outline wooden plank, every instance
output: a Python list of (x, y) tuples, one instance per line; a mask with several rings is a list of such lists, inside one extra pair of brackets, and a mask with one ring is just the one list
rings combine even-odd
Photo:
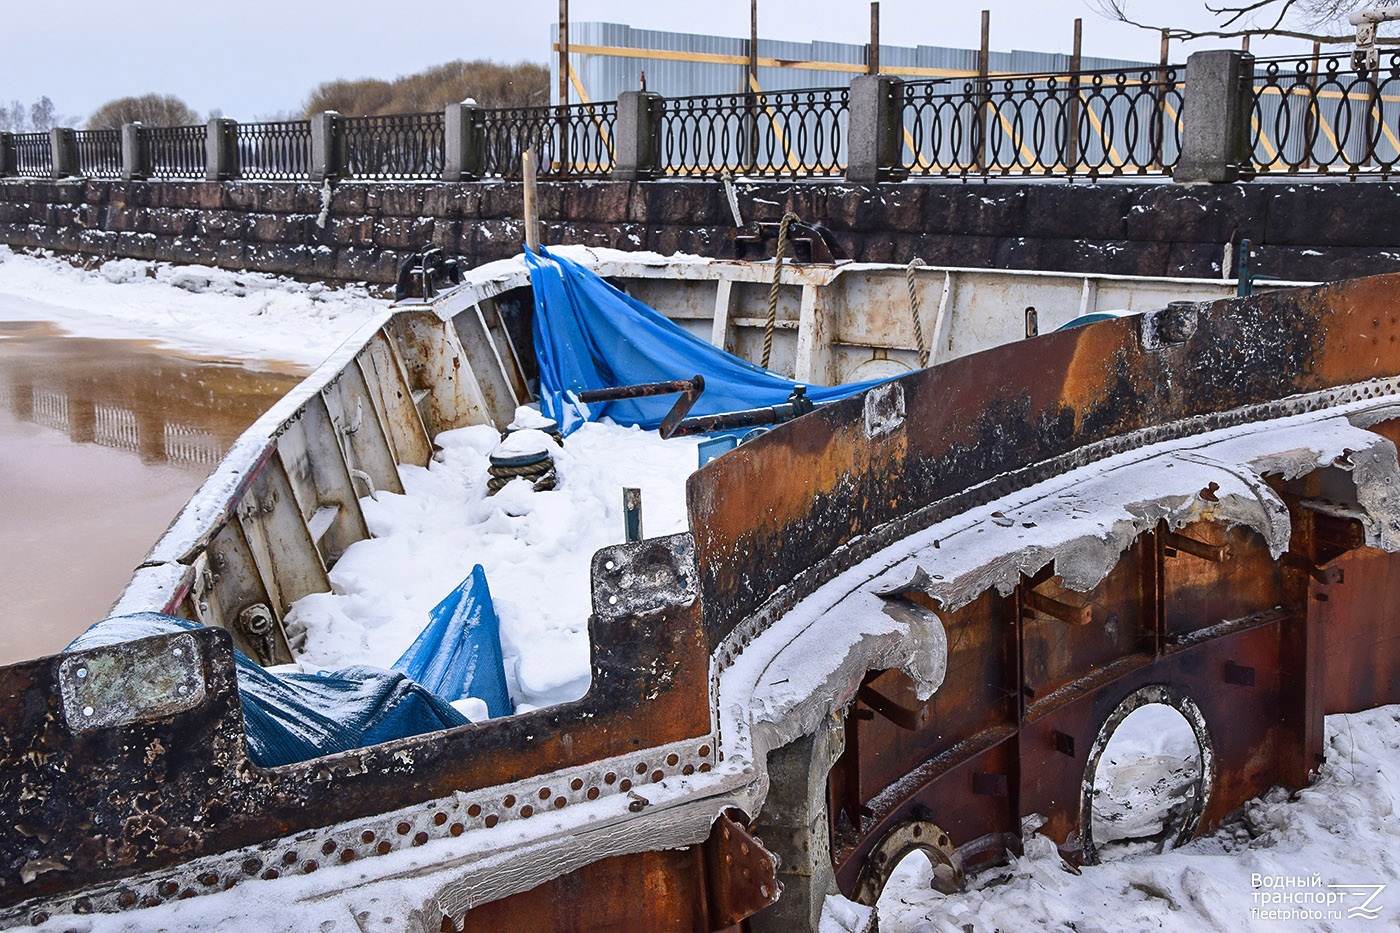
[(805, 285), (802, 289), (794, 370), (794, 379), (798, 382), (814, 385), (828, 385), (832, 382), (830, 338), (826, 310), (826, 291), (813, 285)]
[(453, 325), (464, 352), (466, 365), (462, 367), (464, 381), (469, 375), (474, 381), (488, 413), (487, 421), (502, 430), (514, 420), (515, 409), (524, 400), (517, 397), (513, 386), (487, 326), (479, 306), (473, 306), (458, 313), (453, 319)]
[(371, 390), (396, 462), (422, 466), (428, 463), (432, 453), (432, 444), (417, 407), (417, 394), (411, 389), (403, 361), (388, 334), (382, 329), (367, 345), (357, 359), (366, 382)]
[(728, 352), (732, 352), (732, 344), (730, 338), (730, 314), (732, 305), (733, 281), (728, 279), (720, 279), (716, 284), (711, 342), (715, 346)]

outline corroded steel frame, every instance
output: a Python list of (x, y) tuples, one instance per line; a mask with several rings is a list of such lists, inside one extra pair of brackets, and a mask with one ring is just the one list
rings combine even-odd
[[(642, 822), (656, 799), (637, 792), (671, 786), (690, 794), (706, 830), (738, 800), (752, 817), (782, 804), (796, 786), (767, 785), (765, 742), (747, 744), (726, 679), (773, 625), (825, 582), (933, 523), (1117, 452), (1352, 402), (1389, 406), (1400, 370), (1399, 277), (1384, 277), (1092, 325), (953, 361), (814, 412), (713, 462), (690, 479), (691, 534), (604, 549), (594, 558), (593, 687), (579, 702), (270, 770), (247, 761), (226, 634), (198, 632), (205, 698), (193, 708), (150, 708), (124, 725), (84, 733), (66, 719), (61, 655), (0, 668), (0, 904), (9, 923), (57, 910), (122, 909), (392, 851), (527, 820), (537, 811), (625, 805)], [(1064, 568), (1034, 568), (1009, 597), (987, 590), (943, 616), (950, 632), (961, 622), (985, 632), (968, 670), (1002, 677), (993, 696), (961, 689), (950, 646), (945, 709), (965, 700), (962, 740), (941, 751), (924, 733), (952, 715), (919, 716), (887, 662), (871, 663), (828, 713), (847, 714), (846, 745), (828, 783), (837, 885), (854, 894), (863, 858), (907, 818), (944, 830), (966, 865), (990, 861), (1017, 844), (1025, 811), (1048, 816), (1044, 829), (1074, 858), (1081, 786), (1096, 734), (1128, 694), (1162, 684), (1191, 696), (1207, 722), (1229, 722), (1231, 735), (1214, 743), (1217, 783), (1199, 823), (1211, 826), (1232, 804), (1276, 781), (1300, 785), (1315, 766), (1323, 711), (1400, 699), (1400, 668), (1389, 618), (1378, 601), (1331, 594), (1359, 580), (1390, 597), (1389, 559), (1346, 505), (1318, 506), (1337, 484), (1321, 470), (1279, 484), (1296, 536), (1280, 561), (1239, 528), (1210, 526), (1153, 530), (1135, 543), (1092, 593), (1071, 592), (1054, 579)], [(446, 919), (488, 915), (482, 905), (535, 889), (604, 892), (631, 882), (689, 885), (689, 894), (644, 909), (654, 927), (702, 928), (743, 916), (778, 894), (696, 881), (726, 843), (702, 831), (681, 846), (628, 836), (625, 817), (595, 828), (597, 847), (483, 890), (479, 881), (444, 887), (437, 900)], [(584, 928), (601, 919), (589, 895), (547, 915), (548, 926)], [(1342, 644), (1321, 636), (1322, 621), (1356, 635)], [(663, 915), (680, 903), (698, 905), (690, 918)], [(1390, 439), (1395, 421), (1376, 417), (1373, 431)], [(890, 595), (918, 607), (918, 585)], [(689, 850), (677, 858), (649, 854), (657, 847)]]
[[(908, 678), (896, 672), (875, 676), (834, 700), (847, 721), (844, 750), (827, 777), (830, 844), (841, 892), (861, 897), (867, 857), (902, 826), (930, 821), (951, 835), (965, 866), (990, 863), (1019, 848), (1023, 817), (1036, 812), (1070, 861), (1093, 857), (1081, 787), (1092, 778), (1094, 740), (1117, 707), (1137, 690), (1154, 689), (1190, 699), (1211, 726), (1214, 775), (1209, 801), (1186, 831), (1215, 826), (1231, 808), (1276, 783), (1302, 787), (1320, 763), (1323, 713), (1400, 701), (1400, 677), (1387, 603), (1348, 598), (1347, 624), (1358, 636), (1344, 643), (1323, 638), (1320, 607), (1332, 606), (1329, 590), (1348, 575), (1336, 562), (1361, 562), (1383, 593), (1391, 556), (1366, 544), (1359, 518), (1315, 505), (1327, 471), (1279, 483), (1295, 536), (1281, 560), (1242, 529), (1226, 525), (1150, 531), (1132, 547), (1095, 592), (1066, 593), (1049, 563), (1004, 597), (988, 591), (955, 613), (939, 612), (949, 633), (978, 630), (961, 683), (950, 655), (948, 678), (921, 709)], [(1394, 396), (1400, 364), (1395, 277), (1380, 277), (1244, 301), (1191, 306), (1055, 335), (1028, 346), (1000, 348), (935, 368), (825, 409), (742, 448), (691, 478), (690, 501), (702, 582), (702, 615), (721, 669), (737, 662), (765, 631), (828, 582), (918, 530), (1084, 464), (1127, 450), (1297, 413)], [(1324, 702), (1329, 668), (1366, 671), (1361, 688), (1352, 675), (1345, 702)], [(1395, 409), (1370, 427), (1383, 436), (1395, 435)]]

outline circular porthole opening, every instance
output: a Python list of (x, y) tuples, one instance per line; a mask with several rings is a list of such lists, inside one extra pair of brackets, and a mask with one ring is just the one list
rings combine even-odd
[(1096, 861), (1113, 860), (1144, 852), (1159, 852), (1189, 838), (1199, 820), (1209, 790), (1210, 754), (1203, 747), (1204, 725), (1193, 703), (1171, 704), (1136, 695), (1107, 722), (1096, 745), (1097, 759), (1091, 758), (1089, 779), (1086, 783), (1088, 825), (1086, 835)]

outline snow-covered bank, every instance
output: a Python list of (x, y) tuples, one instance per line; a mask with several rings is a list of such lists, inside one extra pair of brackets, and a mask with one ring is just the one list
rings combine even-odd
[(1364, 712), (1329, 716), (1326, 721), (1326, 760), (1316, 784), (1292, 795), (1278, 787), (1243, 806), (1217, 831), (1169, 853), (1136, 855), (1071, 872), (1064, 867), (1051, 841), (1032, 835), (1024, 856), (1004, 870), (990, 872), (974, 880), (966, 893), (946, 898), (928, 889), (933, 877), (927, 861), (915, 856), (904, 861), (881, 901), (881, 933), (950, 933), (1036, 930), (1090, 932), (1153, 930), (1167, 933), (1384, 930), (1400, 928), (1400, 706), (1387, 706)]
[(0, 321), (50, 321), (74, 335), (97, 338), (150, 340), (172, 349), (199, 354), (316, 365), (365, 319), (387, 307), (387, 300), (372, 298), (363, 287), (335, 288), (257, 273), (231, 272), (204, 266), (184, 266), (128, 259), (105, 261), (94, 272), (76, 268), (61, 258), (19, 254), (0, 244)]

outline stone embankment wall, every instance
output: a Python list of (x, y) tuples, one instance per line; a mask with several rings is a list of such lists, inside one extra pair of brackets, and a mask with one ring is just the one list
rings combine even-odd
[[(1231, 245), (1246, 237), (1254, 243), (1256, 273), (1291, 279), (1329, 279), (1400, 270), (1400, 183), (1334, 181), (1199, 185), (1117, 182), (1094, 185), (1039, 182), (851, 184), (843, 182), (739, 183), (737, 196), (744, 221), (777, 220), (789, 209), (806, 222), (825, 224), (853, 260), (904, 263), (918, 256), (928, 264), (1149, 275), (1219, 277)], [(398, 258), (417, 247), (433, 243), (475, 264), (516, 254), (523, 239), (522, 190), (517, 182), (341, 184), (329, 190), (297, 183), (209, 182), (0, 181), (0, 243), (103, 258), (122, 257), (175, 261), (344, 281), (393, 282)], [(725, 255), (734, 225), (721, 183), (709, 181), (600, 181), (539, 184), (544, 242)]]

